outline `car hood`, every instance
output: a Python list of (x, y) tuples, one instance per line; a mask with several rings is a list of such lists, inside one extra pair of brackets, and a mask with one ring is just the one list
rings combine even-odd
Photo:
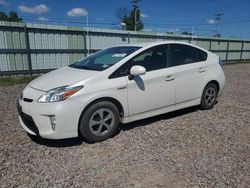
[(62, 86), (71, 85), (89, 78), (97, 74), (99, 72), (97, 71), (96, 71), (72, 68), (67, 66), (62, 68), (61, 68), (43, 75), (34, 80), (28, 85), (32, 87), (32, 88), (44, 91), (48, 91), (51, 89)]

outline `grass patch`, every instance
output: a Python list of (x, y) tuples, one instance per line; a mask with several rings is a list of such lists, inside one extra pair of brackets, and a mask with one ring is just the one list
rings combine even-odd
[(230, 61), (232, 62), (228, 61), (230, 62), (224, 62), (223, 66), (224, 65), (231, 65), (242, 64), (246, 64), (250, 63), (250, 61), (244, 61), (240, 62), (236, 61)]
[(0, 86), (9, 86), (19, 84), (29, 83), (29, 82), (38, 77), (39, 76), (21, 76), (23, 77), (19, 76), (21, 77), (4, 77), (0, 78)]

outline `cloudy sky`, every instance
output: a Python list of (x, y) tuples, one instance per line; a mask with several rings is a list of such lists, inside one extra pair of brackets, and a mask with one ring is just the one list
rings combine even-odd
[[(171, 32), (180, 33), (184, 31), (193, 32), (200, 35), (209, 36), (213, 35), (218, 24), (218, 32), (225, 37), (243, 38), (250, 39), (250, 15), (249, 10), (250, 4), (250, 0), (194, 0), (190, 1), (184, 0), (140, 0), (140, 7), (142, 14), (142, 19), (145, 26), (145, 31), (164, 32)], [(120, 23), (115, 15), (115, 10), (122, 5), (131, 8), (130, 0), (46, 0), (0, 0), (0, 11), (3, 11), (7, 13), (12, 10), (17, 11), (20, 16), (27, 22), (34, 22), (54, 24), (71, 25), (86, 26), (87, 16), (90, 27), (107, 28), (119, 28)], [(214, 15), (222, 13), (221, 20), (217, 25)]]

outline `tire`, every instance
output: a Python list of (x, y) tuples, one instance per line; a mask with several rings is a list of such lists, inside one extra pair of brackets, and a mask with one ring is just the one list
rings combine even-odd
[(117, 131), (119, 127), (120, 119), (119, 111), (118, 110), (116, 106), (112, 103), (108, 101), (101, 101), (103, 102), (98, 102), (94, 104), (87, 109), (82, 116), (81, 121), (80, 119), (79, 131), (81, 135), (87, 141), (91, 143), (98, 142), (105, 140), (113, 136)]
[(203, 110), (205, 110), (212, 109), (216, 102), (216, 101), (218, 94), (218, 90), (217, 86), (213, 83), (208, 83), (204, 89), (203, 92), (201, 100), (200, 108)]

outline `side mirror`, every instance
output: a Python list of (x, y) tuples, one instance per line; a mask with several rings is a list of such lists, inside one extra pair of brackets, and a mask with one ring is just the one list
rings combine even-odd
[(135, 76), (142, 75), (146, 74), (146, 71), (145, 67), (137, 65), (133, 66), (130, 70), (130, 75)]

